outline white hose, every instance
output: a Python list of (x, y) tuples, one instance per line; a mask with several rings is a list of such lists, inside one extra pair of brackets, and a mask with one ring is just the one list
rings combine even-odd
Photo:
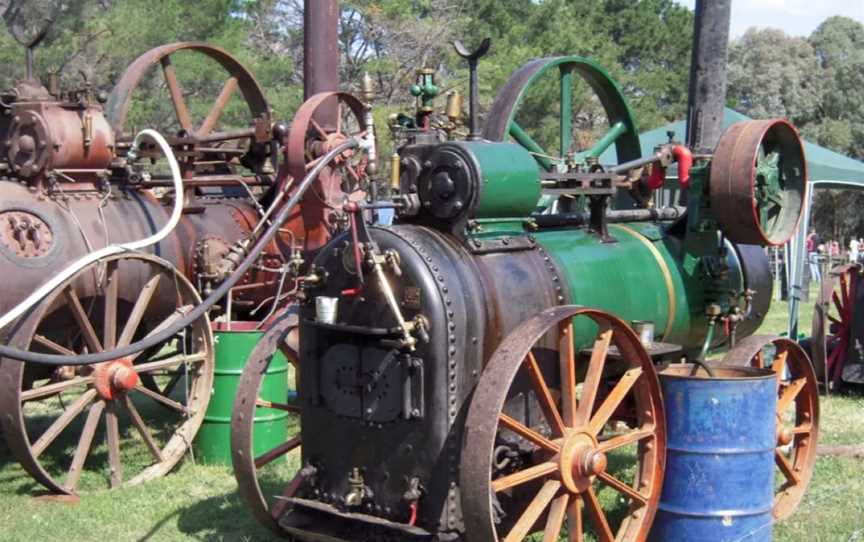
[(138, 134), (133, 141), (129, 155), (130, 161), (137, 159), (137, 151), (143, 139), (148, 139), (157, 144), (161, 149), (168, 161), (175, 191), (175, 198), (173, 211), (168, 222), (155, 234), (141, 240), (125, 243), (111, 245), (81, 257), (36, 290), (16, 306), (0, 318), (0, 330), (15, 321), (29, 310), (60, 285), (82, 269), (103, 258), (128, 251), (136, 251), (155, 244), (167, 237), (177, 225), (182, 215), (184, 195), (181, 172), (175, 156), (170, 146), (162, 135), (151, 129), (145, 129)]

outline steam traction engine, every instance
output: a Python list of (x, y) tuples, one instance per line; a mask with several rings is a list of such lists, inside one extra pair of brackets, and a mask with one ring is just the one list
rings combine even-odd
[[(783, 120), (749, 121), (731, 126), (710, 155), (696, 155), (674, 141), (641, 158), (636, 126), (619, 88), (597, 64), (577, 56), (534, 60), (515, 73), (496, 98), (481, 134), (476, 115), (476, 86), (467, 140), (449, 140), (429, 128), (427, 108), (396, 130), (402, 144), (393, 162), (399, 192), (389, 199), (345, 205), (352, 227), (326, 244), (311, 264), (298, 311), (277, 320), (249, 361), (235, 405), (233, 454), (241, 492), (258, 520), (281, 534), (301, 540), (422, 540), (517, 541), (542, 530), (545, 542), (569, 532), (569, 540), (644, 540), (657, 507), (664, 473), (665, 421), (655, 365), (684, 357), (703, 364), (708, 350), (734, 345), (725, 362), (772, 367), (779, 378), (776, 518), (788, 516), (803, 496), (815, 459), (818, 407), (811, 363), (795, 343), (782, 339), (750, 337), (765, 317), (771, 298), (770, 272), (763, 247), (784, 242), (796, 230), (806, 189), (806, 165), (797, 131)], [(249, 420), (279, 406), (261, 390), (262, 377), (276, 349), (299, 361), (301, 433), (273, 451), (252, 451)], [(608, 131), (583, 148), (574, 138), (571, 92), (577, 80), (592, 90), (608, 121)], [(527, 124), (520, 112), (540, 85), (560, 90), (558, 104), (544, 102), (545, 111), (559, 111), (554, 141), (543, 138), (548, 126)], [(650, 191), (664, 186), (666, 167), (677, 164), (679, 189), (687, 194), (673, 206), (651, 207)], [(278, 488), (262, 471), (302, 443), (302, 461), (296, 473)], [(394, 207), (398, 217), (394, 226), (371, 225), (363, 215), (383, 207)], [(658, 340), (637, 336), (630, 322), (652, 323)], [(597, 160), (607, 148), (615, 148), (618, 162), (610, 166)], [(477, 54), (460, 49), (476, 69)], [(299, 329), (299, 348), (291, 333)]]
[[(235, 58), (220, 49), (200, 43), (176, 43), (151, 50), (132, 63), (108, 97), (88, 88), (70, 92), (46, 88), (31, 75), (0, 97), (0, 273), (5, 281), (0, 298), (0, 314), (5, 314), (73, 261), (96, 250), (149, 237), (169, 222), (174, 206), (183, 206), (179, 221), (165, 239), (143, 251), (123, 251), (88, 265), (48, 292), (44, 298), (4, 330), (3, 344), (23, 350), (69, 356), (69, 366), (50, 367), (8, 359), (0, 360), (0, 419), (8, 448), (29, 474), (52, 492), (73, 493), (107, 475), (112, 486), (140, 482), (166, 473), (184, 456), (203, 419), (213, 383), (213, 342), (208, 314), (143, 352), (90, 366), (72, 366), (75, 356), (120, 348), (173, 325), (233, 272), (272, 215), (292, 193), (295, 174), (302, 178), (316, 144), (321, 152), (345, 138), (339, 130), (363, 129), (362, 106), (354, 99), (338, 128), (321, 135), (312, 130), (314, 103), (302, 107), (292, 127), (277, 123), (256, 80)], [(342, 202), (342, 174), (355, 166), (348, 155), (322, 173), (322, 182), (301, 213), (294, 213), (230, 294), (211, 314), (234, 319), (267, 320), (293, 285), (283, 279), (289, 267), (302, 265), (304, 252), (319, 248), (339, 222), (333, 206)], [(182, 173), (182, 190), (174, 190), (164, 151), (149, 141), (133, 149), (132, 115), (144, 127), (158, 126), (158, 119), (142, 119), (135, 106), (139, 87), (156, 79), (160, 70), (175, 118), (166, 139)], [(196, 120), (183, 92), (182, 61), (188, 55), (205, 55), (224, 83), (208, 109)], [(293, 158), (279, 159), (287, 142), (295, 147)], [(105, 441), (108, 454), (93, 453)]]

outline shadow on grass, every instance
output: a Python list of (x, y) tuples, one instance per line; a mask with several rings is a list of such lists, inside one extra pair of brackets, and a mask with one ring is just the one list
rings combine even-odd
[(284, 539), (278, 537), (265, 528), (259, 525), (248, 511), (236, 490), (204, 499), (165, 517), (145, 536), (138, 540), (144, 542), (158, 539), (153, 537), (163, 525), (177, 515), (177, 529), (191, 539), (205, 541), (227, 541), (284, 542)]

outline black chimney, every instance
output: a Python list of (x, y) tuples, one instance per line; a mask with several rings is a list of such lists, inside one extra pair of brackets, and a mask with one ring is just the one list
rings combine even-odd
[(726, 83), (727, 59), (731, 14), (731, 0), (696, 0), (695, 9), (695, 20), (690, 81), (686, 141), (689, 147), (698, 153), (711, 153), (721, 136), (726, 96)]

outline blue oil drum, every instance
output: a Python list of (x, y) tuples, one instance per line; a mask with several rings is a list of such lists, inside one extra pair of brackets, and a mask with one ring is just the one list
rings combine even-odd
[(659, 376), (664, 399), (668, 439), (666, 468), (660, 504), (649, 538), (650, 542), (771, 542), (773, 533), (774, 459), (776, 440), (776, 379), (771, 369), (755, 369), (739, 367), (716, 367), (714, 378), (709, 378), (701, 368), (694, 376), (692, 364), (675, 364), (662, 371)]

